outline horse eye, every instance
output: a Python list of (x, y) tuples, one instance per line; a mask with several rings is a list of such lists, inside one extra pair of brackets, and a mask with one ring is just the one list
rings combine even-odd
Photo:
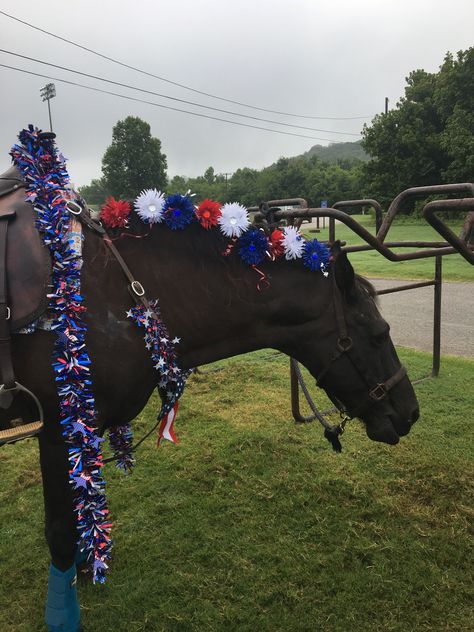
[(390, 327), (388, 323), (384, 323), (383, 329), (373, 334), (373, 341), (377, 344), (381, 344), (389, 338)]

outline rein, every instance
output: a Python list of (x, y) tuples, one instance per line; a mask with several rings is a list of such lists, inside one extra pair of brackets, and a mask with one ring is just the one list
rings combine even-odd
[(70, 213), (77, 217), (83, 224), (100, 236), (120, 266), (129, 283), (128, 288), (130, 294), (137, 304), (142, 306), (146, 309), (150, 309), (150, 304), (145, 294), (145, 291), (141, 283), (135, 279), (129, 268), (117, 249), (101, 223), (94, 220), (90, 215), (89, 210), (85, 204), (83, 205), (71, 200), (67, 202), (67, 207)]
[[(67, 207), (70, 213), (74, 215), (86, 226), (101, 237), (113, 256), (119, 264), (125, 276), (129, 282), (128, 288), (129, 292), (136, 303), (151, 311), (153, 311), (147, 298), (142, 284), (135, 279), (125, 261), (115, 246), (113, 242), (100, 222), (96, 221), (91, 217), (90, 212), (85, 202), (81, 198), (80, 203), (71, 200), (67, 202)], [(158, 419), (151, 429), (139, 440), (132, 446), (129, 447), (130, 452), (134, 452), (157, 428), (161, 424), (161, 419)], [(103, 459), (104, 464), (120, 460), (121, 456), (119, 454)]]

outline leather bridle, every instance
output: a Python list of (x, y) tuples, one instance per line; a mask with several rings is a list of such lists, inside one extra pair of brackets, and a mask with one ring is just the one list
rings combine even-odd
[[(346, 320), (344, 313), (342, 296), (336, 281), (334, 269), (331, 273), (334, 309), (338, 332), (336, 348), (325, 367), (320, 371), (316, 378), (316, 382), (319, 387), (324, 389), (330, 399), (339, 411), (343, 420), (342, 432), (347, 421), (356, 417), (369, 406), (383, 401), (387, 396), (393, 387), (397, 385), (407, 374), (406, 369), (402, 364), (392, 376), (383, 382), (379, 382), (374, 378), (370, 369), (361, 355), (356, 353), (353, 341), (348, 332)], [(367, 392), (370, 399), (368, 403), (364, 403), (349, 411), (335, 395), (327, 387), (323, 386), (324, 380), (334, 363), (344, 356), (348, 358), (358, 375), (367, 387)]]

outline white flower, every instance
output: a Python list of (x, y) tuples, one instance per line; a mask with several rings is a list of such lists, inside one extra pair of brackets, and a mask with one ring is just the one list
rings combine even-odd
[(142, 191), (135, 201), (134, 204), (135, 209), (140, 218), (145, 222), (150, 223), (158, 223), (162, 221), (162, 213), (165, 197), (161, 192), (154, 189), (147, 189)]
[(283, 229), (284, 233), (284, 237), (282, 242), (284, 247), (286, 260), (290, 260), (302, 257), (302, 253), (304, 245), (304, 239), (297, 229), (292, 226), (288, 226)]
[(248, 227), (250, 223), (247, 212), (247, 209), (243, 206), (237, 203), (225, 203), (221, 209), (221, 215), (218, 220), (222, 233), (228, 237), (239, 237)]

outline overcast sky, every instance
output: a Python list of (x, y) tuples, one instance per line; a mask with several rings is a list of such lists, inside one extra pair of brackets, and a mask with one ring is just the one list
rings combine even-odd
[[(53, 125), (59, 147), (68, 158), (69, 175), (77, 186), (101, 176), (101, 159), (111, 140), (113, 124), (131, 114), (149, 121), (153, 135), (159, 137), (168, 160), (168, 175), (197, 176), (212, 164), (216, 172), (231, 172), (242, 166), (261, 168), (284, 156), (298, 155), (318, 143), (358, 140), (362, 124), (384, 108), (385, 96), (393, 107), (403, 94), (406, 75), (417, 67), (436, 73), (447, 51), (456, 52), (474, 45), (474, 1), (394, 0), (170, 0), (112, 0), (32, 1), (1, 1), (0, 9), (26, 22), (132, 66), (213, 95), (278, 112), (323, 117), (369, 117), (355, 120), (324, 120), (298, 118), (256, 110), (207, 97), (114, 64), (0, 14), (0, 48), (154, 92), (242, 114), (322, 130), (303, 130), (221, 113), (107, 84), (0, 52), (0, 63), (166, 105), (249, 124), (314, 137), (300, 138), (210, 120), (123, 99), (55, 81), (57, 96), (51, 102)], [(41, 101), (39, 91), (49, 80), (0, 67), (0, 128), (3, 150), (0, 159), (1, 172), (10, 165), (8, 152), (20, 129), (30, 123), (49, 129), (47, 105)]]

